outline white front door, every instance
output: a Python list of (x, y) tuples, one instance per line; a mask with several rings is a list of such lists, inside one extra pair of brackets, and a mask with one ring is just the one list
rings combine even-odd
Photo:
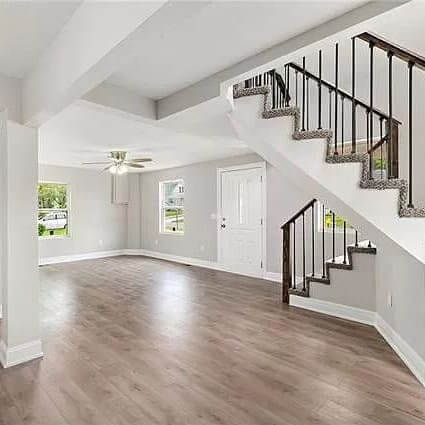
[(263, 167), (257, 167), (235, 170), (221, 170), (219, 181), (221, 185), (219, 204), (218, 230), (219, 234), (219, 262), (232, 270), (236, 272), (252, 274), (258, 276), (262, 276), (263, 245)]

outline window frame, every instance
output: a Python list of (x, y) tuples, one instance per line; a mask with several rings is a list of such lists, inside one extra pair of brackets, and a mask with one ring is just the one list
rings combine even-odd
[[(159, 219), (159, 234), (164, 235), (185, 236), (185, 227), (182, 232), (174, 232), (165, 230), (164, 221), (164, 216), (163, 195), (164, 191), (163, 190), (164, 185), (168, 183), (177, 183), (181, 182), (183, 189), (183, 202), (185, 199), (185, 184), (183, 178), (178, 178), (174, 179), (166, 180), (159, 182), (159, 192), (158, 190), (159, 198), (159, 211), (158, 215)], [(175, 209), (183, 209), (183, 217), (185, 217), (185, 212), (184, 202), (183, 203), (183, 207), (175, 207)], [(170, 207), (167, 208), (170, 209)]]
[(66, 198), (67, 208), (61, 208), (55, 209), (51, 208), (37, 208), (37, 223), (38, 225), (38, 214), (40, 211), (49, 212), (67, 212), (67, 235), (56, 235), (38, 236), (39, 240), (66, 239), (71, 239), (71, 193), (70, 184), (65, 182), (59, 181), (39, 180), (37, 184), (37, 207), (38, 207), (38, 184), (51, 184), (62, 185), (66, 186)]
[[(317, 230), (320, 234), (322, 231), (322, 210), (323, 204), (319, 202), (318, 201), (317, 216)], [(346, 233), (349, 234), (354, 234), (355, 230), (350, 223), (346, 220), (345, 220), (347, 225), (346, 228)], [(339, 227), (335, 226), (335, 233), (342, 234), (344, 233), (343, 227)], [(332, 233), (333, 231), (332, 227), (328, 228), (325, 227), (324, 232), (327, 233)], [(344, 220), (345, 219), (341, 216), (335, 213), (335, 216), (340, 218)], [(326, 210), (332, 211), (330, 209), (325, 206), (325, 212), (326, 214)]]

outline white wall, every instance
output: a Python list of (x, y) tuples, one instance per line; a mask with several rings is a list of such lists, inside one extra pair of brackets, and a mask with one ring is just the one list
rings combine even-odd
[(127, 205), (112, 205), (111, 200), (111, 178), (109, 174), (93, 170), (86, 170), (79, 168), (40, 165), (39, 174), (39, 181), (48, 181), (66, 183), (70, 192), (70, 236), (59, 239), (39, 239), (39, 253), (40, 259), (62, 256), (83, 254), (102, 251), (118, 250), (127, 248)]
[[(388, 238), (381, 242), (379, 250), (381, 254), (376, 257), (376, 280), (377, 284), (376, 311), (391, 327), (398, 334), (421, 356), (425, 366), (425, 268), (423, 264), (404, 251), (396, 244)], [(388, 295), (392, 294), (392, 306), (389, 305)], [(425, 380), (425, 368), (422, 373)]]
[(21, 122), (21, 80), (14, 78), (8, 77), (0, 74), (0, 109), (7, 109), (8, 113), (8, 119), (18, 122)]
[[(1, 259), (1, 270), (0, 279), (2, 287), (3, 318), (0, 322), (0, 361), (4, 367), (42, 355), (39, 331), (39, 287), (37, 263), (38, 257), (37, 252), (38, 248), (36, 227), (34, 222), (36, 215), (37, 149), (37, 133), (35, 129), (22, 126), (11, 121), (7, 121), (7, 133), (6, 129), (6, 113), (2, 113), (0, 131), (1, 136), (0, 140), (2, 151), (0, 171), (0, 194), (2, 199), (0, 213), (1, 241), (0, 245)], [(16, 158), (21, 162), (16, 166)]]

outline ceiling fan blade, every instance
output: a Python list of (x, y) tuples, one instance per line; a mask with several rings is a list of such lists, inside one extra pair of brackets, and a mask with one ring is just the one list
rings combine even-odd
[(131, 159), (128, 161), (133, 162), (150, 162), (153, 160), (150, 158), (134, 158), (136, 159)]
[(110, 161), (106, 161), (108, 162), (83, 162), (82, 165), (101, 165), (110, 164)]
[(114, 167), (114, 164), (111, 164), (106, 167), (102, 169), (102, 172), (109, 170), (113, 165)]
[(137, 168), (146, 168), (143, 165), (135, 163), (129, 162), (125, 162), (126, 165), (130, 167)]

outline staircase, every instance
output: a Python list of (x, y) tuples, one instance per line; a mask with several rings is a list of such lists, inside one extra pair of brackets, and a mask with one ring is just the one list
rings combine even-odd
[[(229, 116), (238, 134), (245, 143), (288, 176), (296, 179), (301, 185), (306, 184), (320, 198), (331, 204), (353, 223), (358, 223), (364, 234), (369, 233), (379, 246), (379, 239), (388, 237), (420, 261), (425, 263), (425, 244), (423, 238), (417, 238), (418, 234), (425, 234), (425, 208), (415, 206), (413, 200), (413, 160), (412, 71), (415, 66), (421, 69), (425, 59), (373, 34), (364, 33), (352, 39), (352, 76), (356, 75), (355, 60), (357, 43), (366, 41), (370, 52), (370, 69), (369, 76), (370, 94), (369, 103), (356, 97), (355, 77), (353, 78), (351, 94), (338, 87), (338, 45), (335, 46), (335, 82), (331, 83), (321, 78), (322, 54), (318, 55), (319, 75), (308, 72), (305, 57), (300, 65), (293, 63), (285, 64), (280, 78), (276, 78), (277, 72), (253, 78), (235, 86), (233, 92), (234, 108)], [(406, 63), (409, 80), (408, 101), (409, 118), (407, 123), (409, 137), (407, 143), (401, 145), (407, 152), (407, 179), (399, 178), (399, 130), (403, 123), (393, 115), (392, 96), (392, 65), (394, 57)], [(388, 112), (374, 107), (374, 55), (377, 49), (387, 52), (389, 81), (388, 90)], [(325, 109), (327, 114), (327, 128), (323, 128)], [(309, 282), (307, 278), (304, 293), (308, 293)], [(350, 114), (345, 114), (348, 104), (351, 109)], [(315, 114), (316, 121), (313, 129), (312, 118)], [(351, 125), (347, 126), (347, 116)], [(412, 217), (416, 220), (405, 220)]]
[[(317, 208), (318, 201), (313, 199), (285, 223), (281, 227), (283, 235), (282, 244), (282, 302), (289, 303), (289, 295), (296, 295), (306, 297), (310, 296), (310, 283), (331, 284), (330, 269), (353, 270), (353, 254), (376, 254), (376, 247), (369, 241), (358, 242), (359, 233), (341, 217), (337, 216), (335, 212), (328, 210), (323, 204)], [(337, 244), (336, 240), (337, 217), (340, 225), (342, 238), (342, 255), (336, 256)], [(354, 235), (353, 245), (347, 243), (349, 229)], [(303, 259), (298, 265), (301, 271), (297, 274), (297, 257)], [(325, 255), (329, 255), (327, 251), (331, 251), (331, 255), (327, 260)], [(331, 218), (328, 226), (326, 218)], [(318, 230), (315, 223), (321, 224)], [(300, 234), (297, 235), (297, 223)], [(316, 264), (319, 259), (321, 264)]]

